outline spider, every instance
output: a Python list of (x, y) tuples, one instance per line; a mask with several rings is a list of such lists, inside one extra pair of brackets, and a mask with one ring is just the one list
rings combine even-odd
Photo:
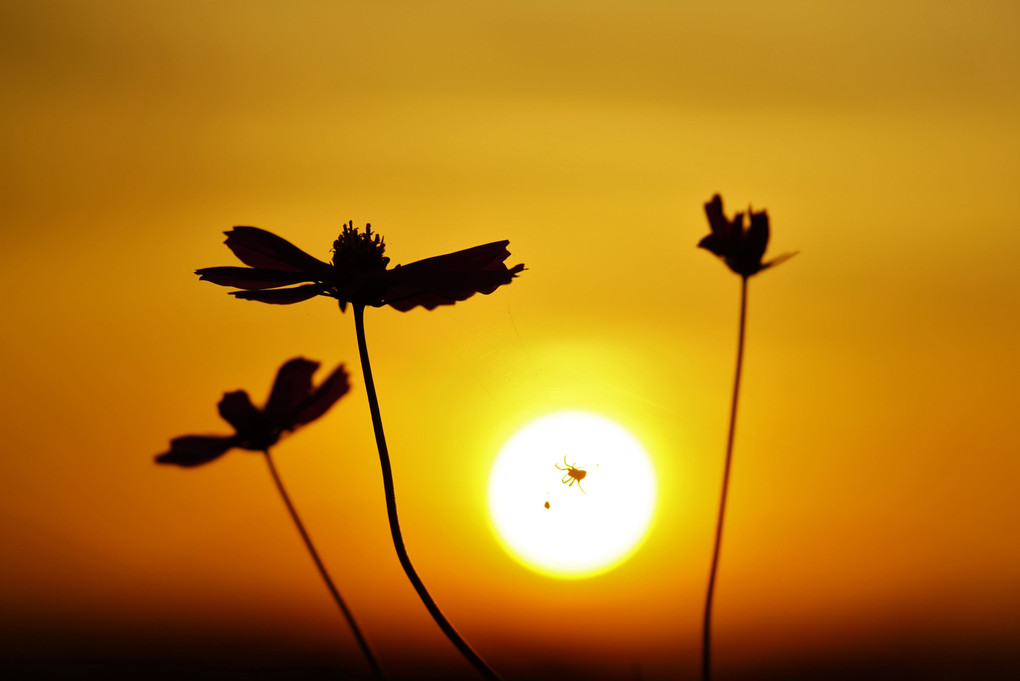
[(581, 485), (581, 481), (586, 477), (587, 473), (586, 471), (578, 468), (574, 465), (568, 464), (564, 455), (564, 463), (566, 467), (560, 467), (557, 463), (555, 466), (558, 470), (567, 471), (561, 481), (564, 484), (571, 486), (576, 482), (581, 491), (586, 494)]

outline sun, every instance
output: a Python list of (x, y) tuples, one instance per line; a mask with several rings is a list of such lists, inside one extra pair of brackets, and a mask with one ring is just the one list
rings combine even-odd
[(589, 577), (613, 569), (631, 556), (643, 542), (653, 517), (656, 499), (655, 474), (649, 457), (639, 441), (623, 428), (607, 418), (587, 412), (573, 411), (551, 414), (531, 422), (512, 437), (500, 451), (490, 473), (488, 496), (490, 513), (496, 534), (507, 551), (524, 565), (540, 573), (561, 578)]

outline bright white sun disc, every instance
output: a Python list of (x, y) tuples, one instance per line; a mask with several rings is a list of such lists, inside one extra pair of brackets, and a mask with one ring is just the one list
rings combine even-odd
[(656, 493), (655, 476), (648, 454), (637, 440), (622, 427), (603, 417), (585, 412), (574, 411), (552, 414), (530, 423), (511, 438), (500, 451), (490, 474), (488, 493), (490, 516), (501, 543), (516, 559), (533, 570), (556, 577), (588, 577), (611, 569), (630, 557), (646, 536), (654, 511)]

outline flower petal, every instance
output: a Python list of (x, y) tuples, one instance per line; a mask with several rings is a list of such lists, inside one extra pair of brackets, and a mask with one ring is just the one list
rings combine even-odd
[(251, 290), (265, 289), (291, 285), (316, 280), (306, 273), (243, 267), (224, 266), (198, 269), (195, 273), (200, 275), (200, 279), (223, 286), (230, 286), (242, 289)]
[(270, 304), (292, 304), (305, 301), (324, 292), (321, 284), (309, 284), (297, 287), (268, 290), (246, 291), (231, 291), (230, 294), (240, 299), (257, 301)]
[(477, 293), (489, 294), (501, 286), (509, 283), (525, 266), (520, 264), (508, 269), (503, 261), (511, 254), (507, 249), (508, 241), (504, 240), (414, 262), (386, 271), (385, 295), (383, 302), (401, 311), (407, 311), (419, 305), (430, 309), (464, 300)]
[(388, 294), (385, 303), (400, 311), (408, 311), (418, 305), (430, 310), (442, 305), (451, 305), (469, 298), (477, 293), (488, 295), (501, 286), (510, 283), (516, 274), (524, 269), (522, 264), (504, 272), (479, 272), (448, 277), (431, 282), (425, 290), (395, 289)]
[(250, 397), (244, 390), (225, 393), (218, 405), (220, 415), (235, 428), (238, 434), (243, 436), (252, 432), (258, 423), (260, 418), (259, 410), (251, 403)]
[(416, 272), (444, 272), (456, 270), (468, 270), (491, 269), (498, 267), (510, 254), (507, 248), (510, 240), (501, 240), (458, 251), (413, 262), (403, 266), (405, 273), (409, 270)]
[(702, 238), (698, 245), (699, 248), (703, 248), (708, 250), (716, 256), (724, 256), (726, 245), (721, 237), (715, 233), (711, 233)]
[(799, 252), (792, 252), (788, 253), (785, 253), (778, 256), (769, 261), (765, 262), (761, 267), (762, 270), (782, 263), (796, 255)]
[(715, 194), (710, 201), (704, 204), (704, 208), (712, 233), (720, 237), (725, 240), (732, 235), (732, 227), (730, 221), (725, 218), (722, 201), (720, 194)]
[(747, 231), (744, 241), (744, 248), (746, 251), (746, 255), (752, 262), (760, 264), (762, 258), (765, 252), (769, 238), (769, 219), (766, 211), (754, 212), (749, 210), (750, 220), (750, 225)]
[(174, 438), (171, 442), (171, 450), (156, 457), (156, 462), (162, 464), (171, 464), (186, 467), (195, 467), (212, 461), (220, 457), (237, 444), (237, 436), (206, 436), (191, 435)]
[(293, 426), (299, 426), (312, 422), (324, 414), (345, 394), (349, 391), (350, 386), (349, 379), (345, 366), (341, 364), (327, 378), (305, 401), (300, 407), (293, 419)]
[(332, 266), (313, 257), (279, 236), (259, 228), (247, 226), (238, 226), (227, 232), (226, 244), (241, 261), (253, 268), (270, 269), (305, 273), (315, 280), (328, 278), (333, 270)]
[(266, 421), (280, 428), (289, 429), (293, 428), (295, 415), (304, 403), (309, 399), (312, 389), (312, 376), (319, 367), (319, 363), (299, 357), (289, 360), (279, 370), (263, 413)]

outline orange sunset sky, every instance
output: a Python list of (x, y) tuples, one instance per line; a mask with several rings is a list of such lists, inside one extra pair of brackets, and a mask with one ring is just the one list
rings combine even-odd
[[(701, 621), (719, 493), (736, 341), (739, 279), (696, 243), (708, 231), (701, 205), (719, 191), (729, 211), (767, 208), (773, 227), (769, 254), (798, 250), (796, 258), (751, 280), (744, 379), (714, 619), (716, 679), (1013, 678), (1020, 672), (1020, 216), (1020, 4), (1006, 0), (328, 2), (7, 0), (0, 5), (0, 107), (3, 327), (0, 343), (0, 663), (21, 678), (183, 676), (198, 678), (368, 678), (368, 670), (300, 541), (260, 457), (239, 450), (194, 471), (155, 465), (174, 435), (230, 432), (215, 410), (222, 392), (243, 388), (261, 402), (280, 363), (298, 355), (349, 368), (353, 389), (325, 417), (278, 445), (273, 458), (324, 559), (391, 678), (477, 679), (435, 627), (399, 568), (390, 539), (352, 319), (324, 297), (284, 308), (236, 300), (192, 274), (197, 267), (237, 264), (222, 237), (235, 224), (268, 228), (323, 260), (347, 219), (383, 233), (393, 265), (505, 238), (526, 271), (498, 292), (434, 311), (368, 310), (368, 333), (408, 552), (433, 595), (460, 632), (505, 678), (697, 679)], [(489, 470), (504, 442), (532, 419), (563, 409), (593, 410), (622, 424), (647, 447), (657, 474), (658, 504), (645, 544), (616, 570), (586, 579), (558, 579), (527, 570), (495, 538), (485, 502)]]

